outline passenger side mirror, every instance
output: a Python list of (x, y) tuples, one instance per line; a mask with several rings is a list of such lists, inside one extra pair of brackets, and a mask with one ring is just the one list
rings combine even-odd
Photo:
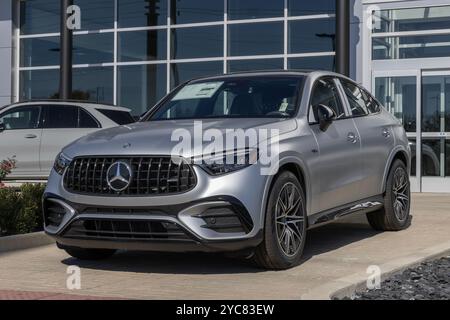
[(314, 110), (317, 120), (318, 118), (320, 129), (321, 131), (325, 132), (336, 118), (336, 115), (334, 111), (329, 107), (325, 105), (321, 104), (314, 106)]
[(0, 133), (6, 130), (6, 128), (4, 124), (5, 123), (0, 123)]

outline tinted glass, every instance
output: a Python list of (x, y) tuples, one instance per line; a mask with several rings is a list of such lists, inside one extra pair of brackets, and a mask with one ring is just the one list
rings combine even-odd
[(190, 83), (179, 90), (154, 113), (150, 120), (191, 119), (214, 118), (237, 118), (268, 117), (283, 118), (293, 116), (297, 108), (297, 94), (303, 78), (267, 77), (252, 77), (226, 80), (222, 79)]
[(337, 118), (345, 118), (345, 112), (341, 101), (339, 95), (336, 85), (332, 79), (322, 79), (317, 81), (314, 87), (312, 94), (311, 103), (312, 111), (309, 112), (309, 121), (312, 123), (316, 123), (318, 118), (316, 112), (315, 114), (316, 109), (314, 107), (320, 104), (327, 106), (332, 109), (335, 113)]
[(59, 70), (55, 69), (51, 70), (38, 70), (20, 71), (20, 99), (23, 100), (39, 99), (54, 98), (58, 98), (59, 86)]
[(20, 1), (20, 17), (21, 15), (20, 28), (21, 34), (34, 34), (59, 32), (60, 16), (60, 1), (50, 0), (38, 0), (36, 1)]
[(273, 54), (283, 54), (283, 32), (284, 30), (282, 22), (273, 22), (269, 23), (259, 23), (245, 24), (229, 25), (229, 54), (232, 56), (237, 56)]
[(118, 24), (119, 28), (138, 27), (162, 25), (167, 25), (167, 0), (118, 0)]
[(79, 108), (79, 128), (99, 128), (99, 124), (97, 122), (88, 112), (81, 108)]
[(132, 113), (137, 116), (141, 115), (151, 107), (158, 101), (165, 96), (167, 87), (167, 68), (166, 64), (158, 64), (156, 65), (124, 66), (118, 66), (118, 95), (119, 105), (132, 109)]
[(279, 17), (283, 17), (284, 4), (284, 0), (272, 0), (268, 1), (254, 0), (228, 0), (228, 13), (229, 19), (252, 19), (256, 18)]
[(119, 125), (124, 125), (129, 124), (135, 122), (134, 118), (128, 112), (111, 110), (101, 109), (97, 109), (97, 111), (98, 111)]
[(113, 62), (114, 40), (114, 33), (93, 33), (95, 34), (78, 35), (74, 36), (73, 49), (73, 56), (74, 64), (91, 64), (109, 62)]
[(20, 63), (21, 67), (46, 66), (59, 65), (60, 54), (59, 50), (59, 37), (46, 37), (44, 38), (37, 38), (21, 39), (20, 42), (21, 46), (20, 49)]
[(137, 61), (160, 60), (165, 60), (167, 51), (167, 36), (165, 30), (154, 30), (150, 31), (144, 31), (122, 32), (118, 33), (118, 56), (119, 61)]
[(301, 0), (288, 0), (288, 11), (290, 16), (316, 15), (317, 14), (335, 14), (335, 10), (336, 10), (335, 6), (336, 0), (312, 0), (314, 1), (308, 0), (307, 1)]
[(47, 106), (45, 109), (43, 127), (46, 129), (75, 128), (79, 127), (78, 126), (78, 107), (70, 106)]
[(0, 116), (0, 124), (4, 125), (5, 130), (30, 129), (34, 129), (38, 127), (39, 116), (40, 112), (40, 106), (35, 106), (33, 107), (22, 107), (14, 108), (11, 110), (7, 111)]
[(314, 57), (292, 58), (288, 59), (288, 65), (289, 69), (303, 69), (314, 70), (314, 69), (318, 70), (335, 71), (335, 56), (318, 56)]
[(361, 90), (356, 86), (349, 82), (345, 81), (341, 81), (342, 84), (348, 101), (350, 106), (351, 110), (353, 116), (360, 116), (367, 115), (369, 112), (366, 103), (366, 101), (363, 97)]
[(207, 0), (209, 1), (201, 0), (171, 0), (172, 20), (173, 24), (183, 24), (205, 22), (215, 21), (219, 21), (224, 19), (224, 0)]
[(206, 76), (218, 75), (223, 73), (223, 62), (198, 62), (194, 63), (183, 63), (171, 64), (171, 82), (172, 88), (184, 82), (192, 79), (201, 77)]
[(114, 27), (114, 1), (110, 0), (74, 0), (74, 4), (79, 6), (81, 10), (81, 30), (91, 30), (110, 29)]
[(228, 71), (231, 72), (247, 71), (264, 70), (268, 70), (283, 69), (283, 59), (257, 59), (253, 60), (233, 60), (228, 62)]
[(223, 56), (223, 27), (219, 26), (213, 26), (211, 27), (181, 28), (172, 30), (172, 58), (175, 59), (201, 58), (202, 57), (216, 57)]
[(440, 176), (444, 177), (445, 176), (444, 172), (441, 172), (441, 153), (445, 152), (445, 139), (434, 139), (424, 138), (422, 142), (422, 175), (427, 177), (432, 176), (436, 177)]
[(113, 67), (91, 67), (87, 68), (73, 68), (73, 89), (72, 98), (78, 100), (82, 100), (106, 103), (111, 105), (113, 102)]
[(329, 52), (334, 52), (335, 34), (335, 19), (315, 19), (311, 20), (289, 21), (289, 53)]

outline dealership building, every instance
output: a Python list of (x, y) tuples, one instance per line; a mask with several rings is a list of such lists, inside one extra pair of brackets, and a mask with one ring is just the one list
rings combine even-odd
[(79, 0), (73, 0), (73, 4), (78, 6), (80, 22), (70, 37), (72, 45), (70, 66), (65, 65), (60, 31), (62, 6), (72, 3), (66, 0), (0, 0), (0, 106), (17, 101), (59, 97), (61, 70), (69, 70), (72, 98), (130, 107), (135, 115), (141, 114), (177, 85), (191, 78), (231, 72), (274, 69), (319, 69), (341, 71), (371, 90), (386, 107), (402, 121), (410, 139), (413, 152), (412, 181), (414, 191), (431, 192), (450, 192), (450, 0), (298, 0)]

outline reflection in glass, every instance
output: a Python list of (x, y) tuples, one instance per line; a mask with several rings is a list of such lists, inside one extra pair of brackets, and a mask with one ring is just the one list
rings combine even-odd
[(441, 176), (441, 152), (443, 153), (446, 151), (441, 147), (445, 147), (445, 139), (423, 139), (422, 144), (422, 175), (426, 177), (435, 176)]
[(36, 70), (20, 71), (20, 100), (45, 99), (58, 97), (59, 83), (59, 69), (52, 69), (50, 70)]
[(182, 83), (191, 79), (206, 76), (211, 76), (218, 75), (223, 73), (223, 62), (217, 62), (205, 62), (185, 63), (181, 63), (171, 64), (171, 86), (174, 87)]
[(108, 0), (74, 0), (74, 4), (79, 6), (81, 10), (81, 30), (91, 30), (112, 29), (114, 26), (114, 1)]
[(224, 1), (222, 0), (171, 0), (172, 20), (172, 24), (183, 24), (194, 23), (207, 22), (220, 21), (224, 19)]
[(73, 64), (93, 64), (98, 63), (113, 62), (114, 42), (114, 33), (92, 33), (94, 34), (75, 35), (73, 42)]
[(228, 17), (233, 20), (240, 19), (253, 19), (258, 18), (279, 17), (283, 17), (284, 4), (284, 0), (272, 0), (268, 1), (254, 0), (228, 0)]
[(260, 55), (279, 54), (283, 53), (283, 22), (272, 22), (270, 23), (261, 23), (243, 24), (229, 25), (229, 32), (228, 36), (229, 46), (229, 54), (233, 56)]
[(318, 14), (335, 14), (335, 8), (336, 0), (317, 0), (309, 1), (289, 0), (288, 5), (289, 15), (292, 16), (315, 15)]
[(152, 30), (150, 31), (143, 31), (121, 32), (118, 33), (118, 58), (120, 62), (135, 61), (141, 61), (164, 60), (166, 59), (167, 49), (167, 38), (165, 30)]
[(315, 19), (311, 20), (289, 21), (289, 53), (327, 52), (335, 51), (335, 19)]
[(38, 1), (20, 1), (20, 30), (21, 34), (34, 34), (59, 32), (60, 14), (60, 1), (50, 0), (40, 0)]
[(407, 132), (416, 132), (416, 114), (417, 116), (416, 107), (416, 96), (417, 90), (416, 81), (416, 77), (382, 77), (376, 78), (375, 85), (375, 94), (377, 99), (396, 117), (401, 120)]
[(20, 48), (20, 67), (46, 66), (59, 65), (60, 51), (59, 46), (59, 37), (46, 37), (42, 38), (26, 38), (20, 40), (21, 47)]
[(331, 71), (335, 71), (335, 56), (333, 55), (331, 56), (321, 56), (313, 57), (293, 58), (288, 59), (288, 69), (311, 69)]
[(422, 130), (425, 132), (446, 132), (450, 131), (450, 76), (428, 76), (422, 78), (422, 88), (423, 86), (422, 95)]
[(228, 62), (228, 72), (250, 71), (265, 70), (270, 70), (283, 69), (283, 59), (253, 59), (251, 60), (233, 60)]
[(73, 87), (72, 98), (78, 100), (84, 100), (104, 103), (113, 104), (113, 67), (90, 67), (88, 68), (73, 68)]
[(172, 30), (172, 58), (175, 59), (199, 58), (208, 57), (216, 57), (223, 56), (223, 27), (219, 26), (211, 26), (209, 27), (181, 28)]
[(416, 139), (412, 138), (409, 139), (409, 143), (411, 150), (411, 174), (409, 174), (413, 177), (415, 177), (417, 173), (417, 161), (416, 157), (417, 153), (416, 154), (417, 148), (417, 143)]
[(140, 27), (162, 25), (167, 25), (167, 0), (118, 0), (118, 28)]
[(145, 112), (164, 96), (166, 93), (166, 77), (167, 71), (166, 64), (149, 64), (151, 65), (128, 66), (118, 66), (118, 104), (132, 109), (132, 114), (138, 116)]

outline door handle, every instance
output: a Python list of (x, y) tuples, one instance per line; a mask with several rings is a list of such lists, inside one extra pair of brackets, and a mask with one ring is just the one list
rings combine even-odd
[(37, 138), (37, 135), (31, 134), (25, 135), (25, 138), (28, 139), (33, 139)]
[(349, 134), (348, 132), (347, 141), (354, 144), (358, 141), (358, 137), (355, 133), (351, 132)]
[(383, 137), (388, 138), (392, 137), (391, 136), (391, 134), (388, 128), (384, 128), (382, 132)]

